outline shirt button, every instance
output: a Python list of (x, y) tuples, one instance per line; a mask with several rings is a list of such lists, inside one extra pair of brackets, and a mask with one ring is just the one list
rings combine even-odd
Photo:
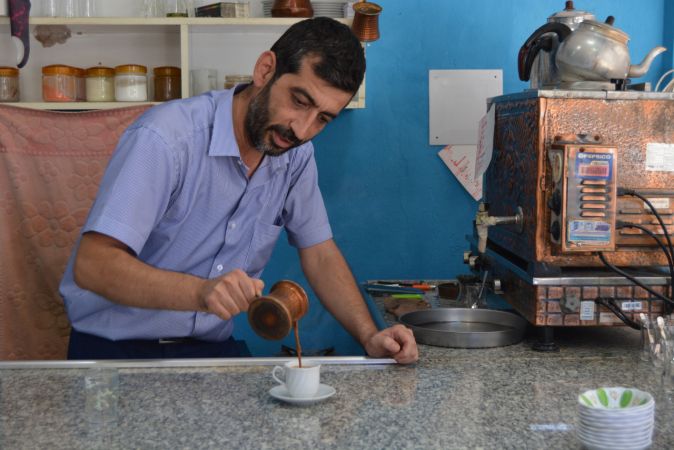
[(218, 264), (220, 265), (216, 265), (218, 266), (216, 267), (218, 271), (222, 271), (223, 270), (223, 266), (222, 264)]
[(229, 226), (231, 229), (235, 229), (236, 227), (236, 223), (234, 222), (230, 222)]

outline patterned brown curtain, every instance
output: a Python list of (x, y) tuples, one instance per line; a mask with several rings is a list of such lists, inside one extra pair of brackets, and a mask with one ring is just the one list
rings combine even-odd
[(74, 243), (94, 198), (109, 157), (125, 128), (149, 107), (145, 106), (75, 113), (42, 111), (0, 105), (0, 360), (40, 360), (65, 358), (70, 327), (58, 288)]

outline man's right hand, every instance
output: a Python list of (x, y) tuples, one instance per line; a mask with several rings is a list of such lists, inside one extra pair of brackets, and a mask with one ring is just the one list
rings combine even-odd
[(247, 311), (250, 303), (256, 298), (262, 295), (264, 284), (262, 280), (249, 277), (245, 272), (239, 269), (236, 269), (218, 278), (205, 280), (199, 292), (199, 301), (205, 311), (216, 315), (224, 320), (228, 320), (239, 313)]

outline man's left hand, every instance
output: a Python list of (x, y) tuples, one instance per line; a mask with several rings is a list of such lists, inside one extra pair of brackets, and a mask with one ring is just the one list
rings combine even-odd
[(368, 355), (374, 357), (393, 357), (398, 363), (405, 364), (412, 363), (418, 361), (418, 351), (415, 339), (411, 330), (399, 324), (398, 324), (380, 331), (372, 336), (365, 345), (365, 349)]

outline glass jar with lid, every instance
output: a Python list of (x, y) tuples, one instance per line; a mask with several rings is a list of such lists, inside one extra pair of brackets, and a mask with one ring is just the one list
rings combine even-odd
[(130, 65), (122, 65), (115, 67), (115, 97), (116, 101), (126, 101), (130, 102), (141, 101), (147, 101), (147, 67), (142, 65), (128, 64)]
[(42, 67), (42, 97), (45, 102), (73, 102), (77, 101), (77, 72), (75, 68), (67, 65), (50, 65)]
[(18, 102), (20, 97), (19, 84), (19, 70), (13, 67), (0, 67), (0, 102)]
[(154, 101), (164, 101), (181, 98), (181, 69), (177, 67), (165, 66), (154, 68)]
[(248, 75), (225, 75), (224, 89), (230, 89), (234, 87), (238, 84), (246, 84), (252, 82), (252, 76)]
[(91, 67), (86, 70), (86, 99), (90, 102), (110, 102), (115, 101), (115, 94), (114, 83), (115, 71), (113, 68), (100, 66)]

